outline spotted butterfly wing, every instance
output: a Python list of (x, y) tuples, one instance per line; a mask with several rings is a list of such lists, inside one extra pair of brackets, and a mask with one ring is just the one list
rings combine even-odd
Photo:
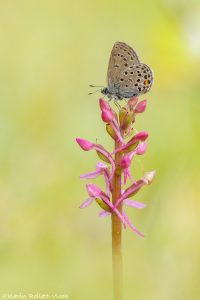
[(119, 78), (120, 83), (118, 86), (118, 95), (123, 98), (128, 98), (134, 96), (138, 96), (147, 93), (150, 89), (152, 85), (153, 81), (153, 74), (151, 70), (147, 65), (140, 63), (141, 64), (131, 65), (125, 68), (121, 68)]
[(108, 88), (110, 95), (117, 99), (129, 98), (133, 96), (137, 96), (145, 93), (150, 90), (153, 80), (153, 75), (151, 69), (147, 65), (140, 63), (139, 58), (136, 53), (131, 47), (124, 43), (120, 42), (116, 42), (113, 47), (111, 52), (109, 64), (108, 68), (107, 77)]
[(107, 74), (107, 82), (108, 86), (111, 86), (119, 81), (120, 71), (124, 66), (129, 66), (132, 62), (132, 64), (136, 64), (140, 63), (139, 59), (136, 53), (131, 47), (126, 44), (122, 42), (116, 42), (113, 47), (111, 52), (110, 57)]

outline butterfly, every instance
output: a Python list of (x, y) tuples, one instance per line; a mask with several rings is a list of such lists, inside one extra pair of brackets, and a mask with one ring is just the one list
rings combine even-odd
[(116, 42), (113, 47), (111, 52), (110, 57), (107, 74), (107, 86), (100, 90), (102, 94), (107, 96), (110, 100), (114, 97), (115, 101), (124, 99), (125, 98), (130, 98), (134, 96), (138, 96), (147, 93), (150, 89), (152, 85), (153, 81), (153, 73), (149, 66), (140, 62), (139, 58), (135, 51), (131, 47), (126, 44), (122, 42)]

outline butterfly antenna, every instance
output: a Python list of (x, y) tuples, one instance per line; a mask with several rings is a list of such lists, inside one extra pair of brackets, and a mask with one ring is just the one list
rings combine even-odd
[(101, 90), (102, 89), (99, 89), (93, 92), (88, 93), (88, 95), (91, 95)]
[(98, 87), (103, 88), (105, 86), (101, 86), (89, 85), (91, 87)]

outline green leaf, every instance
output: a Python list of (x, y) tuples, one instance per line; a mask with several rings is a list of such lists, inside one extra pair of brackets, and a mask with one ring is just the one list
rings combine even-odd
[(133, 144), (124, 149), (123, 152), (126, 153), (132, 152), (134, 150), (136, 150), (134, 149), (138, 146), (139, 142), (138, 140), (137, 142), (136, 142)]
[(100, 198), (96, 198), (95, 200), (102, 209), (106, 211), (111, 212), (111, 208), (101, 199)]
[(110, 161), (105, 155), (98, 151), (96, 151), (97, 154), (100, 159), (105, 162), (110, 164), (111, 162)]
[(109, 135), (115, 140), (117, 139), (117, 136), (111, 125), (109, 124), (110, 123), (106, 124), (106, 130)]

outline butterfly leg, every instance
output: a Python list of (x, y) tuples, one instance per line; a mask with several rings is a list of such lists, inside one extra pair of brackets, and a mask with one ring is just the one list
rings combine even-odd
[(116, 101), (114, 101), (114, 103), (119, 110), (121, 110), (121, 108), (120, 104)]
[(111, 94), (108, 94), (106, 95), (108, 99), (108, 101), (109, 103), (112, 99), (113, 98)]

